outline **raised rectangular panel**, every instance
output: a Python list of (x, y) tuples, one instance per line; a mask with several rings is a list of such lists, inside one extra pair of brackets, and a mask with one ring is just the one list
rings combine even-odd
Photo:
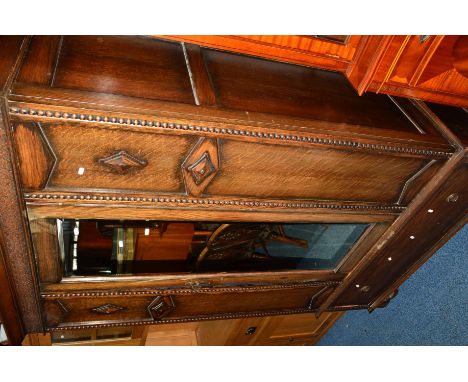
[(220, 145), (221, 161), (220, 172), (207, 187), (205, 195), (223, 195), (252, 196), (266, 198), (301, 198), (331, 200), (392, 203), (397, 201), (400, 193), (406, 181), (425, 164), (426, 160), (422, 159), (349, 152), (336, 150), (322, 150), (309, 148), (276, 146), (223, 140)]
[[(201, 293), (195, 293), (190, 290), (180, 290), (162, 294), (157, 291), (99, 292), (79, 293), (55, 293), (43, 294), (43, 306), (49, 327), (56, 327), (96, 325), (102, 325), (128, 322), (147, 324), (157, 322), (167, 322), (190, 321), (209, 316), (213, 319), (220, 318), (230, 318), (278, 314), (307, 312), (317, 306), (310, 306), (311, 298), (319, 291), (324, 288), (322, 284), (317, 286), (286, 288), (221, 288)], [(160, 301), (167, 301), (163, 304), (164, 314), (160, 315), (154, 313), (152, 309), (160, 305)], [(170, 309), (165, 308), (170, 304)]]
[[(82, 189), (109, 189), (132, 190), (163, 192), (184, 192), (183, 180), (180, 167), (185, 156), (196, 141), (196, 137), (186, 136), (173, 136), (143, 132), (133, 132), (117, 129), (107, 129), (97, 128), (80, 125), (43, 125), (44, 132), (51, 144), (57, 157), (57, 164), (48, 184), (49, 188)], [(84, 169), (82, 175), (78, 174), (80, 168)]]

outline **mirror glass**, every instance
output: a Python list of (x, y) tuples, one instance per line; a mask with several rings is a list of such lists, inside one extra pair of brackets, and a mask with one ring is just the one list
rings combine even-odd
[[(140, 274), (174, 274), (216, 272), (237, 272), (334, 269), (340, 261), (367, 228), (368, 224), (335, 223), (331, 224), (227, 223), (154, 221), (108, 220), (44, 219), (39, 219), (31, 224), (36, 250), (45, 245), (51, 246), (51, 235), (55, 236), (62, 259), (64, 276), (104, 276)], [(44, 232), (48, 238), (44, 241)]]

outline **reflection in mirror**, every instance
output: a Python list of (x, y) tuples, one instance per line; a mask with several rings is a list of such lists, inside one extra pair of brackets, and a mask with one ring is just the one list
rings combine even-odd
[[(141, 274), (178, 274), (216, 272), (239, 272), (334, 269), (367, 228), (368, 224), (335, 223), (329, 224), (229, 223), (108, 220), (43, 219), (35, 223), (37, 227), (48, 227), (48, 242), (53, 243), (56, 248), (57, 256), (61, 255), (64, 276), (103, 276)], [(41, 235), (33, 235), (36, 250), (44, 247), (44, 243), (37, 243)], [(51, 230), (55, 230), (55, 240), (50, 239)], [(48, 251), (53, 247), (48, 243)]]

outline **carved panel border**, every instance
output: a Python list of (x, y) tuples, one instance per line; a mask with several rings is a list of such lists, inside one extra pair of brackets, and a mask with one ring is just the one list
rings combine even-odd
[(149, 325), (171, 323), (180, 323), (198, 321), (204, 321), (219, 320), (237, 318), (260, 317), (276, 315), (285, 315), (305, 313), (312, 313), (315, 311), (308, 308), (296, 308), (298, 309), (275, 310), (256, 312), (226, 313), (209, 315), (185, 317), (183, 318), (164, 318), (157, 320), (150, 319), (144, 320), (109, 323), (98, 323), (78, 325), (66, 325), (54, 327), (45, 328), (46, 332), (64, 331), (68, 330), (87, 329), (128, 326)]
[(239, 292), (254, 291), (258, 291), (284, 289), (289, 289), (315, 287), (321, 286), (325, 287), (336, 286), (340, 284), (340, 281), (316, 281), (312, 282), (290, 283), (267, 285), (262, 285), (239, 287), (220, 287), (204, 288), (166, 289), (144, 290), (116, 291), (67, 292), (49, 292), (41, 293), (41, 298), (47, 300), (51, 299), (64, 298), (89, 297), (107, 297), (128, 296), (155, 295), (153, 296), (164, 295), (184, 294), (213, 293)]
[(221, 206), (233, 206), (237, 209), (245, 207), (251, 210), (256, 208), (285, 209), (331, 209), (349, 211), (378, 211), (396, 213), (404, 211), (406, 207), (398, 205), (389, 204), (374, 204), (370, 203), (366, 204), (348, 203), (332, 203), (309, 201), (291, 201), (252, 199), (229, 199), (207, 198), (171, 197), (159, 197), (145, 196), (101, 194), (39, 193), (26, 193), (24, 195), (26, 202), (40, 202), (47, 201), (53, 203), (68, 201), (73, 202), (75, 201), (86, 202), (112, 203), (114, 206), (116, 202), (128, 203), (127, 202), (144, 204), (145, 203), (153, 205), (158, 204), (164, 205), (175, 204), (179, 207), (187, 207), (193, 205), (211, 205), (212, 207)]
[(255, 138), (259, 140), (272, 141), (280, 141), (299, 142), (303, 144), (309, 144), (366, 150), (396, 154), (416, 155), (428, 157), (441, 158), (446, 158), (451, 157), (452, 152), (387, 144), (378, 144), (363, 142), (357, 139), (350, 140), (346, 139), (316, 137), (303, 134), (292, 133), (264, 132), (256, 131), (238, 127), (231, 128), (204, 126), (163, 121), (152, 118), (145, 119), (139, 118), (125, 118), (121, 115), (103, 115), (84, 113), (75, 113), (58, 110), (46, 110), (31, 108), (20, 108), (12, 105), (9, 109), (10, 115), (27, 115), (29, 119), (44, 118), (54, 121), (66, 121), (89, 122), (98, 123), (108, 125), (119, 125), (136, 126), (157, 128), (164, 130), (195, 132), (204, 132), (221, 136), (242, 136)]

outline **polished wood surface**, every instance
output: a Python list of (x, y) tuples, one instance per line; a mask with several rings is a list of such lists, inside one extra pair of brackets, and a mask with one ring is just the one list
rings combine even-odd
[(422, 43), (420, 36), (393, 36), (391, 41), (380, 61), (378, 67), (368, 88), (369, 91), (378, 92), (401, 96), (418, 98), (433, 102), (445, 103), (462, 107), (468, 107), (468, 78), (463, 63), (468, 57), (467, 52), (462, 49), (467, 36), (431, 36)]
[(349, 63), (353, 58), (361, 38), (360, 36), (342, 36), (342, 38), (335, 39), (327, 38), (327, 36), (303, 36), (287, 35), (283, 36), (275, 35), (216, 35), (181, 35), (173, 36), (166, 35), (157, 37), (169, 40), (182, 41), (221, 50), (226, 50), (249, 55), (257, 56), (270, 59), (340, 71), (344, 71)]
[(5, 330), (12, 345), (20, 345), (21, 336), (28, 332), (36, 332), (42, 330), (42, 321), (38, 297), (39, 285), (30, 236), (28, 229), (27, 216), (21, 188), (17, 181), (18, 173), (8, 117), (6, 97), (27, 44), (27, 39), (9, 36), (0, 38), (2, 47), (6, 47), (0, 58), (0, 143), (1, 150), (0, 161), (0, 194), (2, 198), (0, 205), (0, 275), (2, 286), (2, 291), (0, 299), (1, 313), (4, 320)]
[(393, 36), (346, 36), (347, 38), (335, 39), (318, 36), (270, 36), (266, 35), (250, 36), (178, 36), (158, 36), (165, 39), (193, 43), (212, 48), (246, 54), (281, 61), (321, 68), (345, 73), (352, 85), (362, 95), (365, 91), (415, 98), (464, 107), (468, 107), (468, 96), (467, 61), (468, 57), (466, 36), (411, 36), (407, 35)]
[[(197, 290), (182, 288), (170, 291), (160, 290), (133, 291), (123, 292), (82, 292), (76, 291), (48, 293), (42, 293), (43, 308), (45, 313), (47, 327), (58, 329), (70, 329), (127, 323), (140, 325), (149, 324), (155, 321), (166, 323), (196, 321), (200, 318), (209, 319), (230, 318), (306, 312), (311, 311), (318, 307), (318, 296), (325, 296), (324, 292), (331, 290), (327, 284), (319, 282), (315, 284), (277, 287), (273, 286), (208, 288)], [(161, 317), (152, 315), (151, 308), (159, 303), (162, 298), (165, 300), (160, 313), (166, 313)]]
[[(63, 271), (63, 267), (59, 245), (59, 240), (57, 232), (57, 226), (56, 221), (49, 219), (33, 219), (35, 218), (29, 220), (32, 239), (40, 278), (42, 282), (51, 283), (58, 282), (62, 279)], [(52, 256), (51, 254), (56, 254)]]
[(42, 334), (36, 333), (28, 334), (22, 342), (22, 346), (147, 346), (286, 346), (314, 345), (342, 315), (342, 312), (324, 314), (319, 319), (310, 314), (295, 314), (287, 316), (276, 316), (245, 318), (196, 322), (190, 323), (155, 325), (149, 325), (136, 328), (126, 327), (102, 329), (85, 329)]
[(51, 86), (59, 88), (67, 88), (114, 94), (120, 94), (137, 97), (165, 100), (193, 104), (194, 102), (189, 76), (186, 68), (184, 55), (180, 45), (161, 41), (155, 42), (147, 38), (121, 37), (68, 36), (63, 39), (54, 77)]
[[(148, 37), (76, 36), (44, 37), (2, 40), (8, 55), (0, 60), (3, 80), (0, 171), (2, 196), (0, 222), (2, 253), (13, 302), (22, 321), (10, 330), (18, 344), (19, 334), (80, 329), (95, 330), (117, 326), (241, 319), (251, 327), (265, 316), (316, 313), (326, 328), (330, 313), (348, 309), (372, 309), (384, 306), (401, 283), (461, 226), (466, 212), (466, 114), (463, 109), (446, 109), (414, 100), (369, 93), (359, 96), (353, 88), (386, 92), (391, 84), (435, 94), (439, 73), (444, 68), (436, 53), (441, 49), (452, 54), (457, 75), (464, 75), (464, 40), (433, 37), (419, 43), (413, 36), (381, 36), (341, 39), (305, 36), (314, 65), (325, 68), (327, 62), (346, 63), (336, 72), (284, 63)], [(53, 237), (42, 236), (36, 249), (30, 243), (30, 228), (35, 236), (42, 219), (54, 217), (178, 221), (371, 223), (371, 227), (338, 267), (331, 270), (115, 277), (60, 277)], [(265, 343), (313, 343), (314, 333), (303, 329), (291, 342), (282, 329), (263, 330)], [(455, 86), (446, 101), (464, 97)], [(412, 50), (421, 65), (406, 64)], [(276, 39), (275, 44), (283, 45), (295, 39)], [(243, 326), (232, 327), (233, 333), (242, 333)], [(249, 342), (243, 333), (239, 342)], [(369, 62), (365, 71), (360, 62)]]
[[(201, 193), (190, 184), (191, 175), (184, 181), (180, 168), (196, 144), (196, 138), (188, 135), (156, 135), (149, 131), (129, 132), (122, 130), (56, 124), (27, 127), (19, 123), (15, 130), (20, 167), (24, 188), (34, 194), (42, 190), (63, 191), (94, 189), (145, 191), (183, 196), (186, 192), (198, 197)], [(205, 180), (204, 196), (298, 199), (306, 199), (384, 203), (397, 203), (406, 183), (429, 162), (423, 159), (356, 153), (330, 149), (324, 157), (323, 150), (297, 147), (280, 147), (224, 139), (219, 141), (219, 173)], [(146, 162), (146, 166), (123, 173), (114, 171), (96, 160), (122, 150)], [(53, 154), (43, 145), (43, 141), (38, 135), (42, 132)], [(196, 162), (205, 152), (200, 150), (190, 161)], [(212, 160), (217, 162), (211, 153)]]

